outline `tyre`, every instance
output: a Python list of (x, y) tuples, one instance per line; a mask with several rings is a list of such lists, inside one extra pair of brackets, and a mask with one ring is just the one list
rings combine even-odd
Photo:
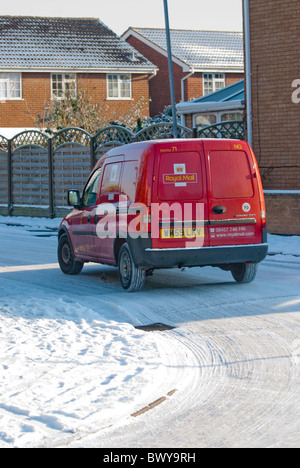
[(83, 267), (83, 263), (75, 260), (75, 258), (71, 244), (67, 235), (62, 235), (59, 240), (58, 247), (58, 259), (60, 267), (63, 273), (70, 275), (76, 275), (80, 273)]
[(121, 248), (119, 253), (118, 260), (118, 269), (120, 282), (124, 290), (128, 292), (136, 292), (140, 290), (143, 286), (145, 281), (146, 273), (144, 270), (142, 270), (135, 266), (127, 243), (124, 243)]
[(236, 281), (240, 283), (249, 283), (253, 281), (256, 275), (258, 267), (258, 263), (252, 263), (250, 264), (238, 264), (233, 267), (231, 271), (232, 275), (235, 280)]

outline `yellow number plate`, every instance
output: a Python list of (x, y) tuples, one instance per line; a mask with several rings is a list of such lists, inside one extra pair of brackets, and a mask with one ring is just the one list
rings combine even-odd
[(204, 237), (204, 228), (198, 227), (196, 228), (170, 228), (172, 229), (165, 228), (161, 229), (161, 238), (163, 239), (167, 239), (194, 238), (199, 238)]

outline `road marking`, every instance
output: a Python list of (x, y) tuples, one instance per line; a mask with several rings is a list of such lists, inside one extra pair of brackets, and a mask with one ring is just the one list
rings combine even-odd
[(168, 396), (169, 397), (171, 396), (178, 390), (174, 389), (167, 393), (167, 396), (162, 397), (156, 400), (140, 410), (130, 415), (133, 417), (136, 417), (141, 415), (157, 406), (166, 400)]
[(50, 264), (32, 265), (28, 265), (10, 266), (0, 267), (0, 273), (18, 272), (23, 271), (42, 270), (55, 269), (59, 268), (59, 264), (57, 263), (52, 263)]

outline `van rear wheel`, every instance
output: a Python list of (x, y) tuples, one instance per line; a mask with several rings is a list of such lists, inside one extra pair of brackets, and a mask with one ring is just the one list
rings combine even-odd
[(121, 248), (119, 253), (118, 260), (118, 269), (120, 282), (123, 288), (128, 292), (136, 292), (140, 290), (143, 286), (145, 281), (146, 272), (135, 266), (132, 257), (130, 250), (127, 243), (124, 243)]
[(256, 275), (258, 267), (258, 263), (245, 264), (241, 263), (234, 266), (231, 270), (232, 275), (235, 280), (239, 283), (249, 283), (253, 281)]

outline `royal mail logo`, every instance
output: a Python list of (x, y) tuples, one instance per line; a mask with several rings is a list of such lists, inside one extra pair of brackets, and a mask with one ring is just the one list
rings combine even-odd
[(195, 173), (193, 174), (165, 174), (163, 179), (165, 184), (188, 183), (197, 183), (197, 174)]
[(164, 174), (163, 179), (163, 183), (166, 184), (175, 184), (175, 186), (186, 186), (187, 183), (197, 183), (197, 174), (195, 173), (186, 173), (186, 166), (183, 162), (182, 164), (174, 164), (174, 173), (172, 174)]

